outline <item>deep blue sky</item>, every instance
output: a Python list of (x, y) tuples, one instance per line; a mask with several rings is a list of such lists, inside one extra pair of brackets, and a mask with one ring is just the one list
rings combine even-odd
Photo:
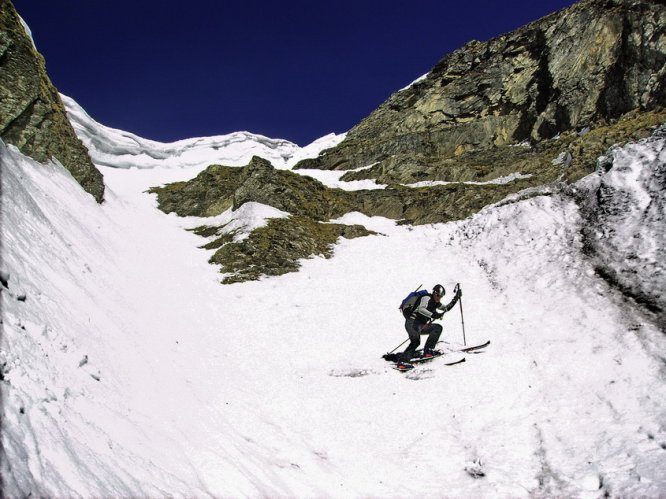
[(520, 0), (501, 2), (494, 0), (337, 0), (329, 3), (312, 0), (259, 1), (255, 0), (13, 0), (15, 7), (31, 28), (38, 50), (45, 56), (48, 73), (59, 91), (77, 100), (94, 119), (108, 126), (123, 129), (154, 140), (167, 141), (245, 130), (275, 138), (283, 138), (304, 145), (330, 132), (341, 133), (350, 129), (392, 94), (432, 68), (443, 56), (471, 40), (488, 40), (574, 3), (570, 0)]

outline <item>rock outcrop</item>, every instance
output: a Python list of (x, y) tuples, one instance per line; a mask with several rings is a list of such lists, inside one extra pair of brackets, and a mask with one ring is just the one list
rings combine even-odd
[(77, 137), (68, 119), (58, 92), (51, 82), (46, 72), (44, 59), (37, 51), (13, 5), (9, 0), (0, 0), (0, 138), (6, 143), (15, 145), (25, 154), (40, 162), (47, 161), (54, 157), (69, 170), (75, 179), (99, 202), (103, 201), (104, 187), (102, 175), (94, 166), (85, 147)]
[[(436, 223), (463, 219), (474, 214), (489, 204), (498, 203), (512, 194), (523, 192), (517, 199), (538, 194), (538, 187), (581, 178), (582, 172), (570, 166), (572, 154), (586, 159), (586, 164), (595, 165), (597, 158), (606, 152), (611, 145), (648, 136), (655, 124), (666, 122), (666, 111), (632, 114), (609, 126), (597, 128), (581, 135), (568, 133), (557, 139), (551, 139), (531, 147), (506, 147), (497, 167), (506, 173), (506, 178), (486, 183), (453, 182), (426, 187), (390, 186), (385, 189), (350, 191), (326, 187), (317, 180), (289, 171), (276, 169), (266, 160), (255, 156), (246, 167), (212, 165), (190, 181), (173, 183), (150, 190), (157, 195), (159, 208), (167, 213), (174, 212), (180, 216), (214, 217), (230, 209), (237, 210), (246, 203), (253, 202), (267, 205), (293, 215), (287, 219), (271, 219), (266, 226), (252, 232), (247, 239), (239, 240), (223, 226), (204, 225), (194, 231), (200, 235), (212, 239), (202, 247), (216, 251), (209, 261), (221, 266), (225, 283), (256, 279), (264, 275), (277, 275), (296, 270), (300, 259), (316, 255), (331, 256), (333, 245), (339, 237), (351, 238), (371, 234), (362, 227), (325, 223), (347, 213), (357, 211), (370, 216), (381, 216), (412, 224)], [(493, 160), (491, 150), (469, 153), (479, 164)]]
[[(396, 93), (348, 133), (346, 139), (335, 148), (325, 151), (316, 159), (303, 161), (296, 167), (347, 170), (375, 164), (372, 168), (347, 178), (375, 178), (386, 184), (419, 180), (489, 180), (505, 174), (496, 170), (492, 158), (487, 158), (483, 169), (476, 168), (479, 151), (500, 150), (495, 156), (503, 156), (506, 146), (527, 141), (534, 144), (564, 133), (609, 124), (632, 110), (649, 111), (666, 105), (666, 5), (662, 2), (642, 0), (584, 0), (567, 9), (553, 14), (515, 31), (486, 42), (473, 41), (442, 59), (425, 78)], [(589, 170), (594, 167), (573, 156), (573, 166)]]
[(276, 276), (299, 269), (298, 260), (316, 255), (331, 256), (334, 243), (341, 237), (353, 238), (372, 234), (362, 226), (325, 222), (353, 210), (358, 203), (354, 194), (338, 189), (330, 189), (314, 179), (288, 171), (275, 169), (267, 160), (254, 156), (246, 167), (212, 165), (190, 181), (175, 183), (151, 189), (157, 196), (160, 209), (183, 216), (213, 217), (230, 209), (237, 210), (246, 203), (260, 203), (288, 213), (290, 217), (270, 219), (265, 226), (255, 229), (245, 238), (236, 238), (236, 231), (230, 231), (224, 226), (207, 225), (196, 228), (194, 233), (211, 239), (203, 248), (216, 250), (210, 261), (221, 266), (221, 271), (226, 274), (225, 283), (257, 279), (263, 275)]
[(352, 211), (396, 219), (402, 223), (421, 224), (463, 219), (491, 204), (552, 192), (595, 171), (597, 160), (613, 145), (647, 137), (666, 120), (666, 4), (644, 0), (583, 0), (578, 4), (487, 42), (472, 42), (442, 59), (427, 76), (395, 94), (348, 133), (344, 141), (315, 158), (300, 162), (297, 168), (349, 170), (341, 180), (375, 179), (387, 188), (354, 192), (328, 188), (309, 178), (276, 169), (258, 157), (241, 170), (214, 165), (193, 180), (155, 189), (161, 209), (184, 215), (212, 216), (251, 201), (268, 205), (293, 215), (286, 219), (275, 219), (240, 242), (221, 227), (200, 227), (201, 235), (219, 235), (205, 246), (217, 250), (211, 261), (231, 273), (234, 281), (295, 270), (294, 254), (298, 258), (325, 251), (344, 232), (360, 235), (359, 231), (325, 227), (327, 221)]
[(302, 215), (321, 221), (338, 217), (354, 209), (355, 201), (349, 192), (338, 189), (330, 189), (314, 179), (286, 170), (279, 170), (273, 167), (270, 162), (255, 155), (246, 167), (235, 167), (219, 165), (212, 165), (188, 182), (178, 182), (150, 190), (158, 195), (159, 208), (166, 212), (174, 212), (180, 216), (201, 216), (210, 217), (220, 214), (229, 208), (237, 209), (247, 202), (261, 203), (295, 215)]

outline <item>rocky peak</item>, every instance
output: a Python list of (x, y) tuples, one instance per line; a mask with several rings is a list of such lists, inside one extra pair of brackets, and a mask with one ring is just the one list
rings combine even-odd
[(103, 200), (104, 188), (102, 175), (94, 166), (85, 147), (77, 137), (68, 119), (58, 92), (48, 77), (43, 57), (37, 52), (14, 7), (9, 0), (0, 0), (0, 138), (6, 143), (15, 145), (25, 154), (40, 162), (47, 161), (54, 157), (67, 169), (86, 191), (92, 194), (99, 203)]
[[(351, 130), (343, 142), (315, 159), (302, 162), (296, 167), (331, 169), (352, 169), (378, 163), (371, 171), (366, 172), (366, 178), (379, 178), (385, 182), (401, 180), (400, 170), (422, 171), (424, 166), (440, 165), (448, 158), (461, 158), (468, 152), (492, 149), (528, 140), (533, 143), (552, 138), (559, 133), (610, 122), (633, 110), (650, 111), (666, 104), (666, 5), (662, 2), (642, 0), (583, 0), (573, 6), (486, 42), (473, 41), (442, 59), (425, 78), (394, 94), (369, 116)], [(434, 179), (431, 171), (425, 175)]]

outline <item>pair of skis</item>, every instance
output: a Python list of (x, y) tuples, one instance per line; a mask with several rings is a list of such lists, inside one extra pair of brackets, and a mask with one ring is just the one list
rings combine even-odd
[[(413, 359), (408, 363), (396, 363), (393, 365), (393, 369), (403, 372), (408, 372), (414, 369), (417, 364), (428, 362), (443, 356), (448, 356), (454, 353), (460, 353), (460, 354), (476, 352), (486, 347), (490, 344), (490, 340), (478, 345), (468, 346), (445, 353), (436, 355), (431, 357), (421, 357)], [(465, 362), (465, 356), (455, 356), (457, 357), (444, 359), (443, 365), (451, 366)]]

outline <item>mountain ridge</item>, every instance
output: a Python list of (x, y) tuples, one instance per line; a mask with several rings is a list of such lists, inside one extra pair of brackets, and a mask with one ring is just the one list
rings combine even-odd
[[(336, 211), (333, 217), (356, 211), (368, 216), (382, 216), (407, 224), (439, 223), (463, 219), (508, 196), (544, 186), (573, 183), (597, 170), (597, 160), (614, 145), (647, 138), (666, 118), (666, 4), (642, 0), (585, 0), (487, 42), (473, 41), (442, 58), (427, 75), (392, 96), (346, 134), (340, 143), (294, 165), (294, 172), (318, 170), (346, 171), (340, 181), (372, 180), (385, 188), (350, 192), (325, 189), (327, 202), (346, 207), (343, 212)], [(186, 210), (207, 198), (206, 204), (237, 208), (246, 201), (259, 202), (283, 210), (280, 194), (306, 199), (307, 193), (296, 194), (297, 187), (279, 175), (270, 175), (252, 186), (235, 185), (236, 193), (224, 201), (215, 197), (218, 186), (193, 179), (188, 183), (154, 188), (160, 209), (184, 215), (201, 214)], [(271, 234), (277, 247), (288, 249), (289, 232)], [(252, 252), (252, 267), (260, 266), (268, 255)], [(286, 211), (303, 217), (305, 205)], [(268, 184), (274, 196), (266, 196)], [(313, 216), (311, 221), (322, 222), (321, 217)]]
[(605, 124), (635, 109), (647, 111), (666, 105), (664, 28), (666, 17), (666, 7), (658, 2), (634, 0), (585, 0), (518, 29), (485, 42), (473, 41), (442, 58), (424, 78), (394, 94), (367, 117), (349, 131), (344, 141), (335, 148), (325, 151), (317, 158), (301, 162), (295, 168), (351, 169), (375, 163), (364, 175), (388, 183), (408, 170), (425, 178), (447, 180), (451, 178), (436, 178), (438, 166), (443, 177), (447, 176), (445, 160), (451, 158), (461, 163), (459, 175), (464, 175), (466, 152), (487, 150), (528, 140), (537, 141), (551, 138), (564, 131), (577, 131), (596, 124)]

